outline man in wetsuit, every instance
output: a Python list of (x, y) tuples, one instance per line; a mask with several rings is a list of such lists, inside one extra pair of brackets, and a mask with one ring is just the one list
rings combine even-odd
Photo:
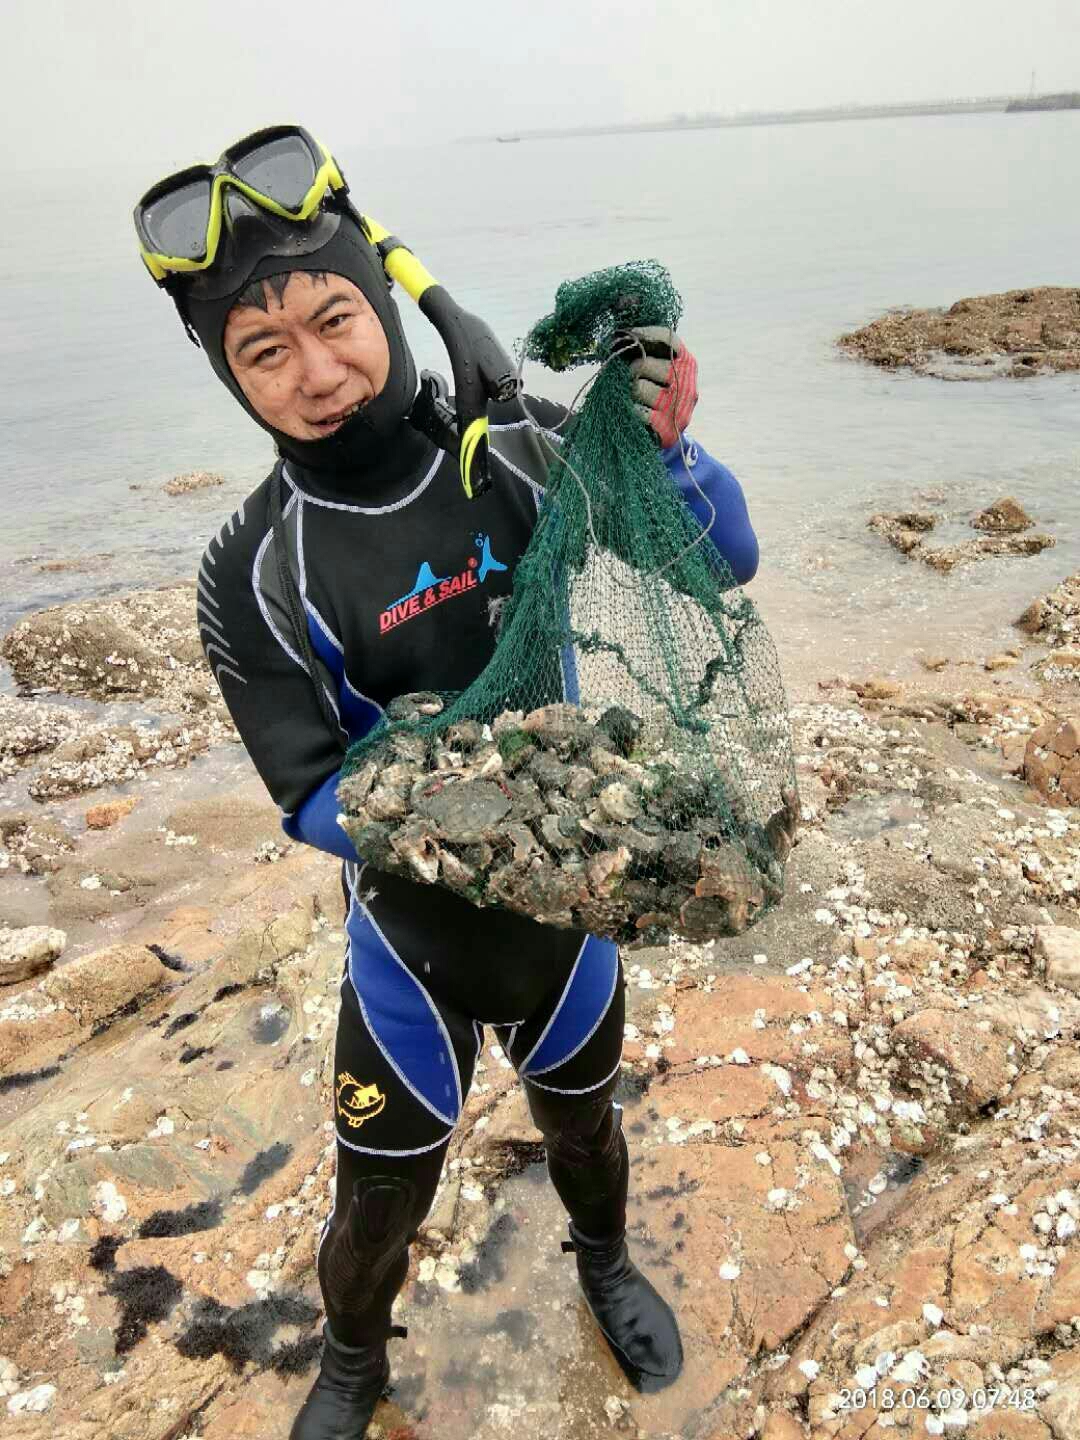
[[(509, 912), (477, 909), (446, 890), (372, 872), (336, 823), (336, 789), (345, 747), (369, 730), (395, 696), (418, 690), (460, 690), (474, 679), (494, 652), (496, 603), (509, 594), (542, 499), (548, 466), (540, 438), (517, 400), (491, 408), (492, 489), (480, 499), (465, 498), (455, 461), (409, 422), (418, 380), (379, 255), (350, 213), (324, 206), (303, 222), (282, 219), (229, 190), (214, 262), (170, 290), (222, 382), (278, 445), (279, 464), (212, 538), (198, 569), (198, 623), (206, 655), (247, 751), (283, 815), (286, 833), (343, 859), (347, 942), (335, 1056), (336, 1196), (319, 1245), (318, 1275), (327, 1314), (321, 1371), (292, 1428), (292, 1440), (362, 1440), (389, 1373), (390, 1309), (407, 1276), (410, 1245), (431, 1205), (448, 1146), (489, 1026), (524, 1084), (532, 1118), (543, 1135), (550, 1178), (568, 1214), (570, 1240), (586, 1302), (625, 1373), (643, 1390), (663, 1388), (681, 1371), (682, 1351), (675, 1316), (628, 1256), (625, 1231), (629, 1160), (615, 1093), (623, 1038), (624, 992), (618, 949), (608, 940), (546, 927)], [(670, 472), (704, 522), (715, 507), (711, 536), (740, 582), (753, 577), (758, 549), (735, 478), (680, 433), (696, 400), (693, 359), (677, 339), (660, 361), (637, 366), (636, 398), (667, 448)], [(559, 423), (560, 407), (530, 401), (541, 427)], [(434, 588), (439, 603), (413, 607), (408, 600)], [(271, 487), (283, 483), (276, 535)], [(683, 405), (670, 405), (678, 378)]]

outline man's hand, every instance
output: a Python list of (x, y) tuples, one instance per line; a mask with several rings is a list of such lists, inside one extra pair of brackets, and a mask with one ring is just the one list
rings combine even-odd
[(696, 358), (674, 331), (664, 325), (632, 328), (625, 333), (637, 343), (632, 359), (629, 344), (626, 348), (633, 380), (632, 394), (636, 409), (653, 430), (664, 448), (674, 445), (688, 424), (698, 400)]

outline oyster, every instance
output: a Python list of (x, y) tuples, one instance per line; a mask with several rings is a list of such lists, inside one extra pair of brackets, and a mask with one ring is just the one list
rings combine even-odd
[(713, 758), (622, 706), (610, 706), (594, 721), (577, 705), (560, 702), (529, 711), (507, 711), (489, 720), (467, 718), (438, 723), (445, 701), (433, 692), (415, 692), (387, 706), (388, 729), (373, 735), (359, 765), (340, 782), (341, 824), (370, 865), (427, 884), (438, 883), (476, 905), (506, 907), (544, 924), (603, 934), (619, 940), (679, 933), (694, 940), (741, 934), (781, 893), (784, 864), (794, 841), (799, 810), (797, 792), (786, 787), (771, 811), (730, 783)]

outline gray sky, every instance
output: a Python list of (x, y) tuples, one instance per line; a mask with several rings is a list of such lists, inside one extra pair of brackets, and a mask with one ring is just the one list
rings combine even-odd
[(334, 148), (443, 140), (512, 130), (662, 117), (674, 112), (808, 106), (1026, 91), (1034, 68), (1039, 90), (1080, 88), (1080, 4), (1075, 0), (606, 0), (421, 0), (395, 6), (370, 0), (181, 0), (165, 8), (137, 0), (1, 0), (0, 111), (6, 122), (5, 170), (104, 163), (154, 175), (217, 154), (226, 143), (263, 124), (298, 118)]

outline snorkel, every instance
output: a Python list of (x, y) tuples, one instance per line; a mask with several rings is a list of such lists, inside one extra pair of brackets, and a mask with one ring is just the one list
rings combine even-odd
[(511, 400), (518, 391), (516, 368), (485, 322), (461, 308), (398, 237), (368, 216), (359, 216), (359, 222), (378, 252), (389, 280), (398, 282), (438, 332), (448, 353), (454, 380), (455, 415), (451, 420), (446, 397), (435, 377), (425, 374), (412, 414), (413, 423), (451, 453), (456, 443), (461, 481), (467, 498), (475, 499), (490, 487), (487, 404)]

